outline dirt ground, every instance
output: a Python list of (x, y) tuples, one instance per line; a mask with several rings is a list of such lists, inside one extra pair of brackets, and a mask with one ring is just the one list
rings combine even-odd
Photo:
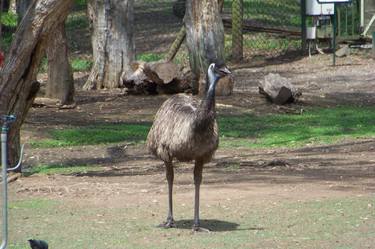
[[(294, 149), (286, 148), (264, 149), (231, 149), (219, 148), (213, 161), (205, 167), (202, 189), (202, 218), (210, 217), (210, 206), (221, 205), (233, 207), (238, 205), (261, 206), (265, 203), (294, 202), (356, 197), (361, 196), (372, 197), (375, 190), (375, 139), (361, 139), (359, 140), (348, 140), (332, 145), (310, 146)], [(63, 200), (71, 208), (108, 208), (147, 207), (147, 216), (151, 211), (153, 216), (149, 220), (150, 226), (165, 218), (167, 197), (166, 183), (163, 163), (148, 154), (144, 145), (132, 145), (121, 143), (117, 144), (43, 149), (26, 148), (25, 167), (41, 164), (86, 165), (100, 166), (102, 170), (77, 174), (57, 175), (35, 175), (23, 177), (10, 185), (10, 195), (13, 202), (33, 198), (45, 198), (55, 200)], [(261, 67), (249, 68), (233, 67), (236, 85), (233, 96), (217, 98), (218, 115), (237, 112), (274, 113), (299, 110), (312, 106), (328, 106), (344, 104), (375, 106), (375, 83), (374, 60), (366, 57), (353, 55), (347, 58), (339, 58), (337, 67), (330, 67), (331, 57), (327, 55), (320, 55), (309, 58), (302, 58), (282, 64), (269, 64)], [(32, 109), (23, 128), (22, 141), (49, 137), (45, 129), (60, 129), (106, 122), (114, 123), (126, 121), (151, 121), (157, 109), (168, 96), (126, 96), (120, 91), (111, 91), (85, 92), (77, 90), (77, 108), (69, 110), (61, 110), (50, 107), (41, 107)], [(279, 108), (267, 102), (257, 91), (258, 82), (269, 72), (277, 73), (289, 78), (303, 93), (300, 101), (285, 108)], [(192, 207), (193, 194), (192, 165), (177, 163), (175, 178), (175, 203)], [(254, 248), (334, 248), (327, 244), (307, 244), (303, 246), (276, 243), (264, 244), (255, 244)], [(351, 244), (355, 248), (374, 248), (375, 240)], [(192, 210), (186, 214), (176, 213), (177, 219), (192, 219)], [(227, 214), (217, 212), (215, 219), (229, 222)], [(77, 82), (86, 75), (76, 75)], [(223, 224), (224, 230), (230, 229)]]

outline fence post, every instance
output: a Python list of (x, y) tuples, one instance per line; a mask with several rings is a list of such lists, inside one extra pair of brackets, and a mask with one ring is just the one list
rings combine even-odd
[(301, 46), (303, 56), (306, 53), (307, 49), (306, 31), (306, 0), (300, 0), (301, 10)]
[(242, 60), (243, 58), (243, 26), (242, 28), (243, 22), (243, 0), (233, 0), (232, 5), (232, 60), (237, 62)]

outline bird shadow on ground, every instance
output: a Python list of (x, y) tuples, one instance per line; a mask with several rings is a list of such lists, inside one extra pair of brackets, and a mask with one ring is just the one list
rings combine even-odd
[[(240, 225), (236, 223), (231, 222), (212, 219), (204, 219), (200, 220), (200, 225), (203, 227), (208, 229), (213, 232), (223, 232), (227, 231), (244, 230), (263, 230), (265, 229), (260, 227), (244, 228), (239, 228)], [(181, 220), (175, 221), (175, 222), (177, 229), (192, 229), (193, 224), (193, 220), (191, 219), (189, 220)]]

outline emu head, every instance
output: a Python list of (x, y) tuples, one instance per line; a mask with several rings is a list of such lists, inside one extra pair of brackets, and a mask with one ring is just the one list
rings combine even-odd
[(212, 63), (208, 68), (208, 84), (209, 88), (213, 87), (217, 82), (220, 78), (224, 77), (227, 75), (231, 74), (230, 70), (222, 63)]

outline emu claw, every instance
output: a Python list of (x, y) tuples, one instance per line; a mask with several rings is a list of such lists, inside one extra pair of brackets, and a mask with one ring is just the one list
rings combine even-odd
[(158, 225), (157, 227), (162, 228), (167, 228), (165, 229), (170, 228), (176, 228), (176, 225), (173, 219), (172, 220), (168, 220), (165, 222)]
[(192, 230), (194, 232), (201, 232), (210, 233), (211, 231), (209, 229), (201, 227), (198, 225), (193, 225)]

